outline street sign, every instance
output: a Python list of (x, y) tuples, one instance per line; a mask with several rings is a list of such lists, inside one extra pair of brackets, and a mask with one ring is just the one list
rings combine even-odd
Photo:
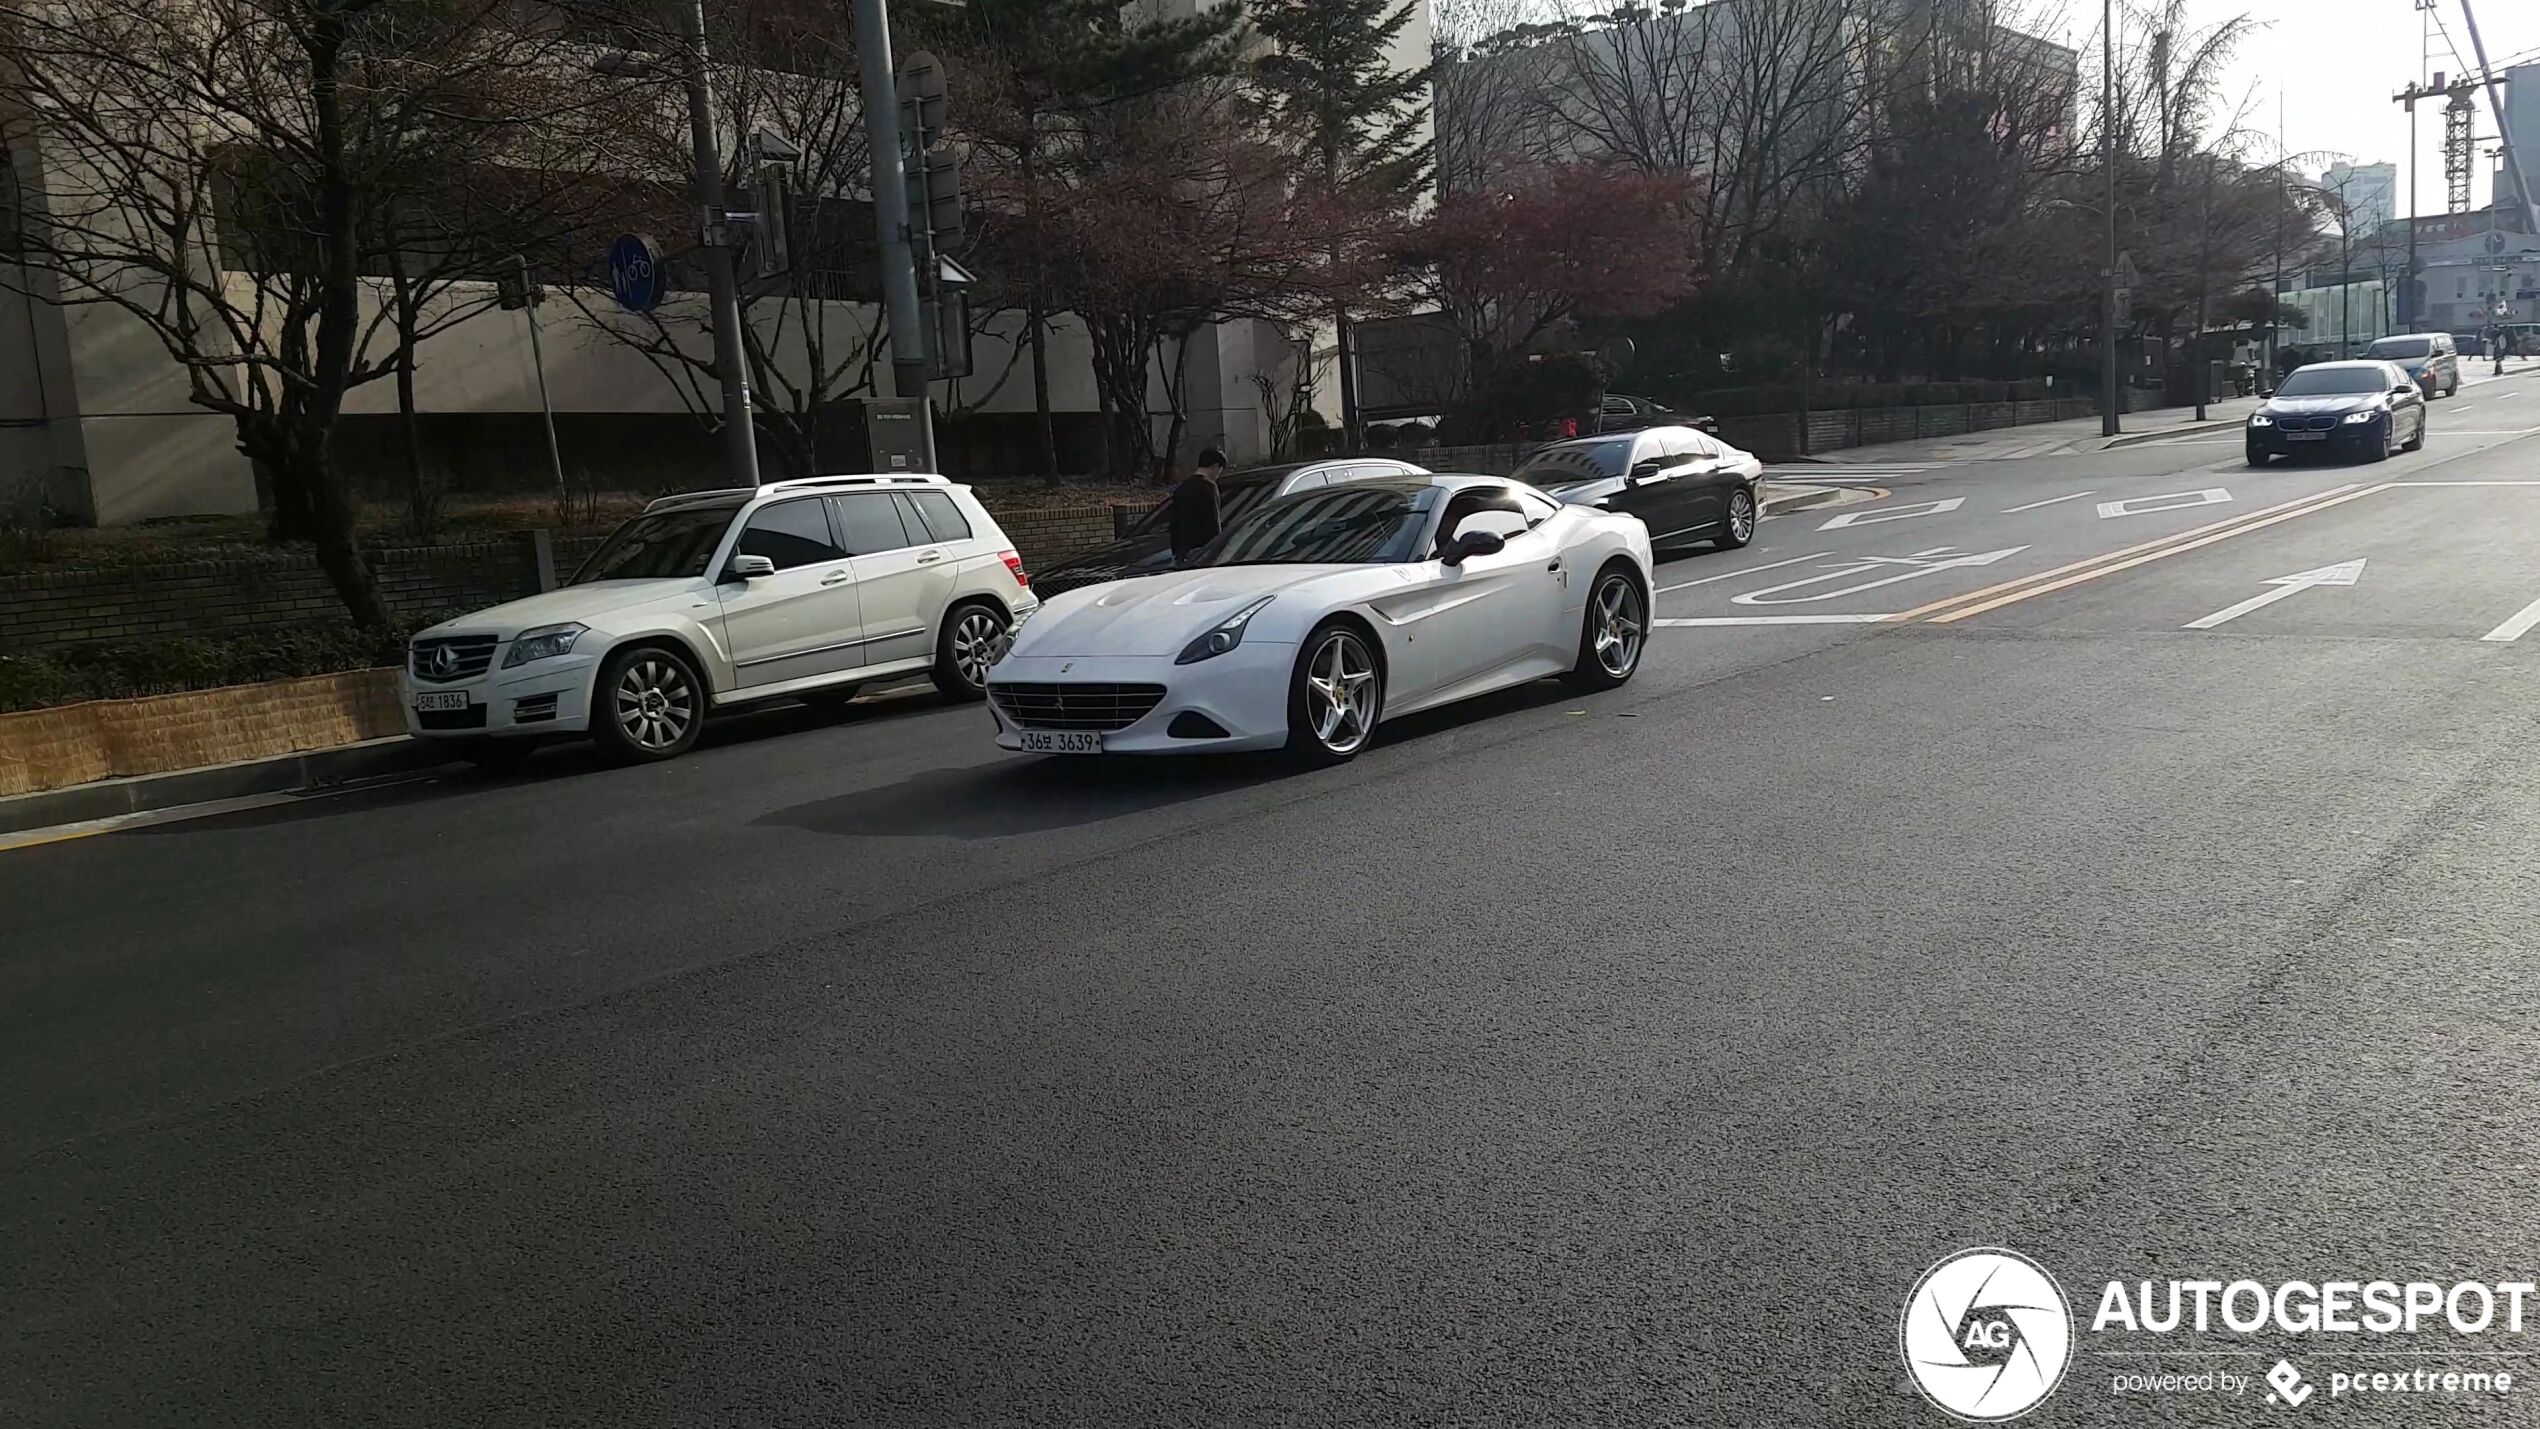
[(621, 235), (613, 242), (608, 252), (608, 263), (612, 293), (618, 303), (629, 312), (647, 313), (657, 308), (665, 295), (667, 278), (658, 246), (649, 236), (630, 233)]
[(906, 57), (896, 73), (896, 91), (902, 114), (905, 149), (903, 170), (912, 239), (923, 235), (936, 250), (959, 247), (964, 237), (959, 153), (948, 140), (948, 80), (940, 60), (923, 50)]
[(947, 127), (948, 83), (945, 69), (939, 60), (928, 51), (916, 51), (908, 55), (899, 66), (896, 78), (897, 98), (915, 128), (928, 136), (930, 142)]

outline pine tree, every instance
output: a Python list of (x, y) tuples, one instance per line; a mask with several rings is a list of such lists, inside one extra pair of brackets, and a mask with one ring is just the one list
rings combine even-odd
[(1067, 167), (1082, 155), (1085, 123), (1106, 108), (1165, 91), (1198, 78), (1231, 71), (1244, 12), (1233, 4), (1180, 20), (1130, 22), (1118, 0), (969, 0), (953, 40), (994, 95), (993, 115), (973, 110), (967, 126), (1010, 170), (1028, 257), (1023, 281), (1042, 475), (1055, 482), (1058, 474), (1048, 377), (1046, 331), (1051, 310), (1039, 234), (1048, 193), (1066, 187)]
[[(1407, 212), (1427, 185), (1435, 148), (1428, 136), (1431, 65), (1397, 70), (1389, 55), (1415, 13), (1404, 0), (1251, 0), (1253, 29), (1274, 47), (1254, 62), (1254, 75), (1283, 126), (1315, 157), (1329, 191), (1381, 210)], [(1341, 354), (1338, 369), (1345, 431), (1353, 445), (1363, 440), (1347, 304), (1332, 312)]]

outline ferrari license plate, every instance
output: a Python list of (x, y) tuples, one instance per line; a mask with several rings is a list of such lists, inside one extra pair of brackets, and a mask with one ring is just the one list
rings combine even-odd
[(1084, 731), (1023, 731), (1020, 736), (1022, 749), (1026, 752), (1050, 754), (1099, 754), (1104, 750), (1100, 732)]
[(469, 695), (465, 692), (432, 692), (418, 693), (414, 698), (414, 707), (420, 712), (464, 712), (469, 706)]
[(2325, 441), (2329, 433), (2319, 432), (2303, 431), (2305, 432), (2283, 432), (2284, 439), (2290, 441)]

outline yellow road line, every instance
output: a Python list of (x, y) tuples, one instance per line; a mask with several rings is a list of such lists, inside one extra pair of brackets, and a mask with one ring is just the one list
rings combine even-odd
[(1892, 618), (1899, 622), (1919, 620), (1960, 605), (1983, 600), (2041, 582), (2240, 525), (2347, 492), (2359, 491), (2352, 484), (2215, 522), (2111, 552), (2101, 553), (2063, 566), (2017, 578), (1965, 594), (1949, 597), (1901, 613)]
[(2311, 504), (2241, 524), (2182, 544), (2169, 545), (2113, 564), (2098, 566), (2041, 586), (2031, 587), (1935, 618), (1931, 623), (1951, 623), (2171, 556), (2190, 551), (2390, 489), (2388, 482), (2315, 500)]

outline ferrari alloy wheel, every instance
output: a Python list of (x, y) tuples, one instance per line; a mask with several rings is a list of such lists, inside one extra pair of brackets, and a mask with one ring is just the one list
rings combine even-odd
[(1320, 628), (1308, 641), (1291, 683), (1289, 751), (1313, 763), (1337, 763), (1353, 757), (1367, 744), (1381, 714), (1383, 686), (1381, 669), (1361, 632), (1337, 623)]
[(1569, 675), (1570, 683), (1583, 689), (1609, 689), (1623, 684), (1633, 677), (1644, 650), (1648, 627), (1647, 602), (1640, 585), (1626, 566), (1614, 563), (1600, 572), (1586, 605), (1578, 662)]

